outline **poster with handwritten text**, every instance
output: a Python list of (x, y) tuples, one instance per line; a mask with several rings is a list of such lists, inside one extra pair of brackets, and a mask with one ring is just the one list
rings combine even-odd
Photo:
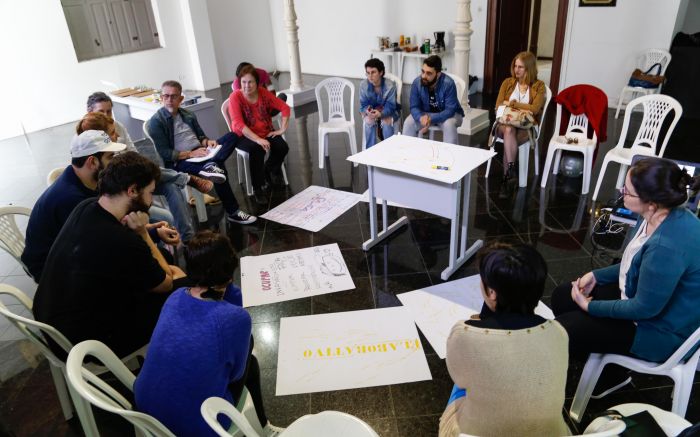
[(243, 300), (243, 306), (247, 307), (280, 302), (317, 295), (352, 289), (356, 288), (337, 243), (257, 256), (249, 256), (241, 258), (241, 280)]
[(261, 216), (265, 219), (315, 232), (319, 231), (336, 219), (360, 200), (362, 195), (355, 193), (348, 192), (312, 185)]
[[(468, 277), (397, 295), (403, 305), (409, 309), (417, 325), (439, 357), (444, 359), (446, 355), (446, 342), (452, 328), (458, 321), (467, 319), (473, 315), (480, 313), (484, 301), (480, 286), (481, 280), (479, 274)], [(544, 303), (540, 301), (534, 312), (544, 318), (553, 320), (554, 314)]]
[(276, 396), (378, 386), (428, 380), (432, 379), (421, 342), (409, 311), (403, 307), (388, 308), (284, 318), (280, 319), (280, 331), (278, 356)]

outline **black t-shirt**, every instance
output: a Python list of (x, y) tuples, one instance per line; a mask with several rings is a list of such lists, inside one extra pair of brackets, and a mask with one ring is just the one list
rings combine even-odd
[[(88, 199), (76, 206), (55, 241), (49, 253), (35, 297), (33, 311), (36, 319), (54, 326), (74, 344), (87, 339), (95, 339), (103, 342), (120, 356), (129, 354), (147, 343), (157, 320), (158, 314), (166, 296), (148, 292), (165, 280), (165, 272), (153, 257), (147, 244), (133, 231), (119, 222), (114, 216), (99, 205), (96, 199)], [(59, 348), (51, 347), (58, 355), (65, 356)]]
[(436, 98), (436, 94), (434, 89), (429, 88), (428, 90), (429, 96), (429, 111), (432, 113), (436, 113), (441, 112)]

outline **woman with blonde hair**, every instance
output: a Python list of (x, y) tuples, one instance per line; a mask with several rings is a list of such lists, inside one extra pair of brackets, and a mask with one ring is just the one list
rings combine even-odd
[[(542, 81), (537, 79), (536, 57), (533, 53), (525, 51), (517, 54), (511, 64), (511, 77), (505, 79), (501, 85), (497, 99), (496, 109), (501, 106), (505, 106), (530, 112), (539, 126), (546, 97), (546, 86)], [(503, 139), (504, 147), (504, 181), (508, 180), (515, 175), (515, 161), (517, 154), (517, 147), (529, 140), (529, 129), (523, 129), (504, 124), (499, 124), (494, 132), (496, 136)]]

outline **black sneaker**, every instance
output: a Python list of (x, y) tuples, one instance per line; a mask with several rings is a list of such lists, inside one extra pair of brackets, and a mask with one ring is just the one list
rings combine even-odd
[(257, 217), (246, 213), (239, 209), (236, 213), (227, 215), (227, 221), (240, 224), (250, 224), (256, 221)]
[(226, 182), (226, 176), (223, 170), (214, 163), (213, 162), (205, 165), (202, 170), (199, 171), (198, 175), (203, 178), (211, 181), (218, 184)]

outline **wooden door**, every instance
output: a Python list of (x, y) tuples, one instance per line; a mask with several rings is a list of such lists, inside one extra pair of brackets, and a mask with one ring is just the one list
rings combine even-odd
[(489, 0), (488, 6), (487, 31), (487, 41), (485, 65), (485, 82), (484, 92), (491, 93), (496, 93), (503, 80), (511, 75), (510, 70), (510, 65), (513, 58), (517, 53), (528, 49), (528, 42), (531, 6), (531, 0)]

